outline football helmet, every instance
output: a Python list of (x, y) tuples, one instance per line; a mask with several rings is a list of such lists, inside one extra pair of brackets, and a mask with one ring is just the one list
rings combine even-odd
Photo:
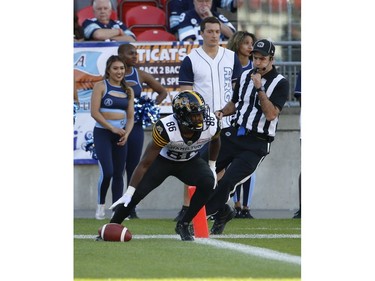
[[(173, 114), (179, 124), (184, 126), (193, 131), (202, 131), (209, 128), (203, 124), (210, 124), (211, 123), (206, 121), (209, 117), (209, 106), (205, 104), (203, 97), (197, 92), (193, 91), (186, 90), (181, 92), (175, 96), (172, 102)], [(201, 115), (201, 118), (197, 117), (196, 119), (197, 115)]]

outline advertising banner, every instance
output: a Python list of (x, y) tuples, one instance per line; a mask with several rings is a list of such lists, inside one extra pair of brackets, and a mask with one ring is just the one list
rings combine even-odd
[[(104, 72), (107, 59), (112, 55), (117, 55), (117, 49), (121, 42), (74, 42), (74, 78), (80, 104), (75, 116), (74, 133), (74, 164), (95, 164), (98, 162), (93, 158), (90, 150), (93, 130), (95, 122), (90, 113), (90, 105), (91, 95), (94, 84), (102, 79)], [(169, 93), (167, 97), (160, 106), (160, 114), (168, 114), (172, 112), (171, 105), (172, 98), (179, 92), (179, 85), (178, 80), (179, 70), (182, 60), (190, 53), (191, 49), (199, 47), (199, 43), (183, 42), (144, 42), (140, 43), (134, 42), (133, 45), (136, 46), (138, 55), (137, 66), (140, 69), (153, 75)], [(143, 90), (142, 95), (147, 95), (153, 100), (157, 94), (150, 89), (147, 85), (143, 85)]]

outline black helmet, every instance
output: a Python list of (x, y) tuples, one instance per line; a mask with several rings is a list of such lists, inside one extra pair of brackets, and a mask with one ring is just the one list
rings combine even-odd
[[(194, 131), (203, 131), (204, 127), (204, 124), (210, 124), (210, 122), (206, 122), (209, 115), (209, 109), (208, 105), (206, 105), (204, 100), (202, 96), (198, 93), (194, 91), (190, 91), (186, 90), (181, 92), (175, 96), (172, 102), (172, 105), (174, 116), (177, 120), (179, 124), (184, 126)], [(202, 123), (194, 123), (191, 118), (191, 114), (202, 114)]]

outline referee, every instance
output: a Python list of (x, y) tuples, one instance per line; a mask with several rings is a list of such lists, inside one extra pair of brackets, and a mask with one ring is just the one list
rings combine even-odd
[(219, 182), (214, 195), (206, 205), (207, 214), (213, 214), (219, 211), (215, 216), (215, 221), (211, 230), (211, 234), (221, 234), (225, 228), (225, 224), (234, 217), (235, 213), (231, 207), (226, 203), (235, 190), (236, 186), (246, 181), (253, 173), (270, 151), (270, 146), (275, 136), (279, 115), (287, 99), (289, 91), (289, 84), (285, 77), (278, 73), (273, 63), (275, 51), (275, 47), (270, 41), (263, 39), (256, 42), (252, 51), (253, 59), (253, 69), (242, 72), (240, 80), (236, 84), (232, 99), (221, 109), (214, 113), (219, 118), (235, 114), (235, 118), (222, 141), (221, 148), (216, 165), (216, 172), (226, 169), (224, 175)]

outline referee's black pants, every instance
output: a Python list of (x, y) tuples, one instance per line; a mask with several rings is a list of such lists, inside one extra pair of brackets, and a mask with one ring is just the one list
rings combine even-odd
[(226, 203), (234, 193), (236, 188), (239, 184), (244, 183), (253, 173), (270, 151), (270, 142), (252, 135), (237, 136), (237, 129), (233, 127), (228, 128), (223, 130), (221, 134), (221, 149), (216, 164), (216, 171), (219, 172), (225, 169), (225, 175), (219, 180), (218, 185), (210, 199), (206, 205), (206, 211), (207, 215), (212, 215), (224, 207)]
[(171, 161), (159, 155), (149, 168), (136, 188), (135, 192), (130, 202), (126, 208), (122, 203), (116, 206), (115, 212), (110, 222), (121, 224), (124, 219), (128, 216), (133, 208), (153, 190), (160, 186), (165, 179), (170, 176), (174, 176), (187, 185), (196, 186), (196, 189), (193, 196), (192, 196), (189, 208), (182, 219), (182, 222), (191, 222), (200, 209), (206, 204), (213, 192), (215, 181), (213, 174), (207, 162), (198, 155), (192, 159), (184, 162)]

